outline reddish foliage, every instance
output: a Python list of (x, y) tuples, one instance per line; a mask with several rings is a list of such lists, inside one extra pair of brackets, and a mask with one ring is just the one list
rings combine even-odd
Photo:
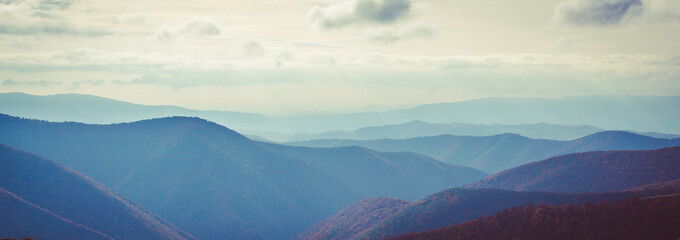
[(498, 213), (494, 216), (489, 216), (460, 224), (426, 232), (406, 234), (389, 239), (396, 240), (443, 239), (553, 239), (557, 240), (586, 239), (609, 240), (607, 239), (651, 240), (676, 239), (680, 238), (680, 195), (671, 195), (648, 198), (641, 200), (634, 198), (616, 202), (588, 203), (580, 205), (555, 206), (545, 205), (534, 206), (530, 204), (523, 207), (512, 208)]

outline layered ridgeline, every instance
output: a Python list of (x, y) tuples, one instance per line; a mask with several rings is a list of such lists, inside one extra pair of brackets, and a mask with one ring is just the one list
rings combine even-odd
[[(331, 131), (314, 134), (287, 134), (268, 132), (260, 132), (254, 131), (253, 134), (275, 141), (281, 142), (302, 141), (321, 139), (373, 140), (374, 139), (403, 139), (428, 136), (436, 136), (444, 134), (467, 136), (487, 136), (508, 133), (513, 133), (532, 138), (558, 140), (571, 140), (595, 133), (604, 130), (597, 127), (586, 125), (563, 125), (543, 123), (523, 124), (481, 124), (459, 123), (429, 123), (422, 121), (412, 121), (407, 123), (378, 126), (374, 126), (362, 128), (351, 131)], [(655, 136), (659, 136), (667, 138), (680, 137), (678, 135), (654, 133), (643, 133)]]
[(572, 153), (591, 151), (612, 150), (644, 150), (676, 146), (680, 146), (680, 138), (672, 139), (659, 139), (627, 132), (617, 131), (606, 131), (597, 133), (581, 138), (569, 141), (561, 141), (538, 139), (533, 139), (514, 134), (505, 134), (481, 137), (444, 135), (428, 137), (422, 137), (407, 139), (388, 139), (359, 141), (355, 140), (318, 140), (287, 143), (291, 145), (317, 147), (359, 146), (382, 151), (410, 151), (426, 155), (450, 164), (473, 167), (489, 173), (493, 173), (527, 163), (541, 160), (551, 157)]
[(560, 98), (489, 98), (447, 103), (427, 104), (411, 108), (376, 112), (344, 114), (322, 114), (291, 117), (277, 120), (285, 122), (287, 130), (302, 130), (315, 132), (332, 126), (336, 129), (355, 129), (370, 126), (377, 126), (389, 124), (398, 124), (417, 120), (434, 123), (442, 123), (457, 122), (481, 124), (519, 124), (543, 122), (547, 123), (569, 125), (579, 125), (586, 124), (608, 129), (622, 129), (643, 132), (656, 132), (680, 134), (680, 125), (676, 124), (680, 116), (680, 111), (674, 111), (670, 109), (680, 109), (680, 96), (571, 96)]
[[(404, 233), (425, 231), (460, 223), (493, 214), (504, 209), (521, 206), (528, 203), (558, 205), (617, 200), (634, 196), (643, 197), (675, 193), (680, 192), (680, 146), (646, 151), (626, 151), (592, 152), (567, 155), (529, 164), (493, 175), (479, 183), (468, 185), (482, 188), (455, 188), (437, 193), (397, 211), (381, 210), (388, 213), (378, 218), (370, 215), (353, 214), (351, 220), (338, 217), (340, 213), (320, 223), (325, 228), (309, 229), (301, 239), (309, 239), (313, 236), (325, 236), (321, 230), (335, 233), (329, 237), (318, 239), (381, 239), (399, 235)], [(371, 223), (363, 224), (364, 228), (345, 230), (345, 225), (329, 225), (334, 222), (359, 222), (371, 218)], [(354, 204), (341, 212), (358, 213), (372, 205), (370, 200)], [(535, 190), (530, 192), (486, 188), (488, 187), (502, 187), (510, 189)], [(591, 193), (560, 193), (546, 191), (587, 192)], [(347, 232), (352, 233), (349, 237), (345, 237)], [(603, 193), (592, 193), (595, 190)], [(489, 185), (492, 181), (495, 185)]]
[(505, 210), (493, 216), (482, 218), (456, 225), (420, 233), (411, 233), (392, 238), (389, 240), (464, 239), (548, 239), (561, 240), (584, 239), (621, 239), (638, 240), (661, 239), (680, 239), (680, 195), (671, 195), (647, 198), (640, 200), (636, 198), (618, 201), (613, 203), (605, 202), (594, 204), (570, 205), (566, 206), (532, 205)]
[(0, 93), (0, 113), (37, 119), (60, 122), (69, 121), (99, 124), (106, 124), (137, 121), (147, 119), (174, 116), (195, 116), (207, 119), (236, 128), (255, 128), (269, 123), (270, 119), (265, 116), (257, 114), (225, 111), (209, 111), (189, 109), (175, 106), (153, 106), (137, 104), (91, 95), (75, 94), (60, 94), (44, 96), (39, 96), (20, 93)]
[(486, 188), (500, 188), (521, 191), (589, 192), (617, 191), (645, 187), (661, 187), (665, 184), (676, 184), (680, 177), (680, 146), (660, 149), (641, 151), (611, 151), (578, 153), (555, 157), (542, 161), (531, 163), (495, 174), (477, 183), (470, 184), (469, 187)]
[[(317, 224), (324, 226), (310, 229), (297, 238), (302, 239), (332, 239), (336, 240), (347, 239), (382, 239), (412, 232), (422, 232), (461, 223), (494, 214), (499, 211), (528, 204), (547, 204), (552, 205), (579, 204), (587, 202), (615, 201), (632, 197), (646, 197), (680, 192), (680, 187), (655, 190), (634, 191), (605, 193), (562, 193), (540, 192), (524, 192), (496, 189), (481, 189), (459, 188), (449, 189), (432, 195), (422, 200), (407, 206), (400, 210), (396, 209), (389, 210), (385, 209), (380, 210), (387, 213), (397, 212), (377, 217), (373, 216), (371, 211), (361, 211), (370, 207), (371, 202), (366, 202), (369, 206), (362, 205), (360, 202)], [(350, 212), (367, 213), (351, 215), (351, 219), (342, 219), (343, 212)], [(345, 224), (331, 225), (328, 223), (350, 223), (353, 222), (367, 222), (359, 226)]]
[(606, 129), (630, 130), (640, 132), (656, 132), (680, 134), (680, 125), (676, 124), (680, 116), (680, 111), (669, 111), (669, 109), (680, 109), (680, 96), (576, 96), (550, 99), (538, 98), (489, 98), (447, 103), (428, 104), (410, 108), (384, 111), (335, 114), (312, 114), (284, 117), (265, 117), (261, 115), (219, 111), (199, 111), (170, 106), (147, 106), (118, 101), (89, 95), (67, 94), (44, 96), (36, 96), (19, 93), (0, 93), (0, 112), (7, 114), (53, 121), (72, 121), (92, 123), (111, 123), (126, 122), (158, 117), (183, 115), (201, 117), (241, 131), (246, 130), (258, 130), (258, 132), (244, 132), (255, 135), (269, 131), (274, 136), (276, 132), (283, 133), (299, 132), (306, 133), (315, 133), (339, 130), (350, 130), (372, 126), (380, 126), (390, 124), (400, 124), (417, 120), (433, 123), (449, 123), (454, 122), (480, 124), (506, 124), (547, 123), (565, 125), (591, 125)]
[(3, 115), (0, 118), (0, 143), (27, 150), (49, 158), (83, 173), (103, 183), (200, 239), (288, 239), (308, 228), (315, 222), (329, 216), (353, 202), (369, 197), (384, 196), (415, 200), (442, 189), (480, 180), (487, 175), (475, 169), (451, 166), (423, 156), (409, 153), (403, 154), (383, 153), (361, 148), (313, 149), (301, 147), (291, 147), (255, 142), (223, 126), (197, 118), (178, 117), (148, 120), (126, 124), (104, 125), (91, 125), (76, 123), (56, 123), (24, 119)]
[(0, 145), (0, 207), (0, 237), (4, 238), (8, 237), (19, 238), (19, 235), (36, 239), (194, 239), (193, 237), (173, 226), (132, 202), (91, 179), (48, 160), (26, 152)]

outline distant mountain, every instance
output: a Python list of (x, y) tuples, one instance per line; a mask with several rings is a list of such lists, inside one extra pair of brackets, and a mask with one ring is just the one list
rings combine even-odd
[(566, 206), (532, 205), (505, 210), (495, 215), (431, 231), (416, 233), (411, 233), (388, 239), (393, 240), (460, 239), (548, 239), (561, 240), (584, 239), (621, 239), (638, 240), (661, 239), (680, 239), (680, 195), (672, 195), (649, 198), (640, 200), (636, 198), (618, 201), (613, 203), (605, 202), (594, 204), (570, 205)]
[[(578, 138), (604, 130), (593, 126), (585, 125), (560, 125), (544, 123), (506, 125), (508, 124), (480, 124), (458, 123), (429, 123), (421, 121), (413, 121), (405, 123), (393, 125), (375, 126), (362, 128), (352, 131), (332, 131), (315, 134), (304, 134), (290, 135), (267, 132), (254, 133), (268, 139), (281, 142), (300, 141), (322, 139), (372, 140), (377, 139), (403, 139), (428, 136), (434, 136), (446, 134), (466, 136), (485, 136), (496, 135), (506, 133), (512, 133), (538, 139), (565, 140), (569, 140)], [(648, 133), (666, 137), (671, 136), (653, 133)]]
[(352, 239), (383, 239), (411, 232), (421, 232), (461, 223), (490, 215), (502, 210), (525, 205), (531, 203), (536, 205), (543, 204), (556, 205), (577, 204), (620, 200), (635, 196), (640, 197), (654, 196), (680, 192), (680, 188), (661, 190), (656, 190), (609, 193), (577, 193), (579, 194), (540, 192), (520, 192), (496, 189), (474, 189), (456, 188), (443, 191), (432, 195), (407, 207), (395, 214), (388, 217), (364, 231)]
[(412, 108), (377, 112), (345, 114), (324, 114), (288, 117), (278, 119), (286, 124), (286, 129), (290, 131), (301, 131), (313, 132), (328, 131), (330, 125), (335, 129), (355, 129), (364, 127), (391, 124), (398, 124), (417, 120), (434, 123), (443, 123), (458, 122), (480, 124), (507, 124), (546, 123), (568, 125), (593, 125), (605, 129), (628, 130), (643, 132), (658, 132), (676, 134), (680, 134), (680, 125), (676, 124), (680, 116), (680, 96), (572, 96), (559, 98), (489, 98), (447, 103), (427, 104)]
[(0, 237), (15, 236), (21, 231), (23, 237), (58, 239), (193, 239), (194, 238), (128, 200), (89, 178), (71, 170), (62, 167), (53, 162), (28, 153), (0, 145), (0, 198), (3, 202), (0, 217)]
[(223, 111), (211, 111), (195, 110), (174, 106), (153, 106), (137, 104), (90, 95), (76, 94), (62, 94), (43, 96), (32, 95), (21, 93), (0, 93), (0, 113), (29, 118), (60, 122), (69, 121), (96, 124), (107, 124), (137, 121), (147, 119), (174, 116), (188, 116), (205, 118), (219, 123), (237, 128), (256, 128), (261, 125), (268, 124), (269, 118), (258, 114)]
[(24, 237), (31, 237), (34, 239), (77, 239), (88, 240), (105, 239), (112, 240), (113, 238), (95, 230), (71, 221), (24, 200), (19, 197), (0, 188), (0, 218), (0, 238), (7, 239), (5, 238), (21, 239)]
[(450, 166), (424, 156), (410, 153), (383, 153), (361, 148), (316, 149), (284, 146), (253, 141), (223, 126), (197, 118), (178, 117), (155, 119), (124, 124), (104, 125), (90, 125), (78, 123), (55, 123), (0, 115), (0, 143), (31, 151), (59, 162), (98, 180), (195, 236), (202, 239), (290, 239), (309, 227), (315, 222), (331, 215), (349, 204), (365, 198), (383, 196), (416, 200), (442, 189), (481, 180), (487, 174), (471, 168)]
[(293, 147), (271, 144), (260, 144), (283, 156), (303, 160), (312, 166), (343, 181), (351, 186), (373, 196), (385, 196), (402, 199), (417, 200), (430, 194), (448, 188), (447, 186), (461, 186), (467, 183), (476, 182), (489, 175), (481, 171), (467, 167), (463, 167), (446, 164), (423, 155), (406, 152), (400, 153), (382, 153), (359, 147), (344, 147), (320, 149), (301, 147)]
[(614, 151), (578, 153), (555, 157), (542, 161), (531, 163), (495, 174), (477, 183), (470, 184), (471, 187), (484, 188), (500, 188), (521, 191), (587, 192), (603, 192), (620, 191), (646, 185), (666, 182), (680, 179), (680, 147), (673, 147), (654, 150), (638, 151)]
[(680, 96), (575, 96), (551, 99), (541, 98), (489, 98), (447, 103), (428, 104), (409, 108), (367, 112), (328, 114), (312, 114), (288, 116), (266, 117), (261, 115), (222, 111), (200, 111), (171, 106), (146, 106), (88, 95), (72, 94), (37, 96), (20, 93), (0, 93), (0, 113), (18, 116), (53, 121), (71, 121), (91, 123), (115, 123), (170, 116), (194, 116), (210, 120), (235, 129), (247, 134), (268, 137), (265, 133), (272, 135), (278, 132), (285, 136), (291, 133), (315, 133), (342, 130), (347, 131), (365, 127), (404, 123), (414, 121), (423, 121), (433, 123), (449, 123), (453, 122), (479, 124), (498, 124), (509, 125), (533, 123), (546, 123), (564, 125), (590, 125), (612, 130), (629, 130), (639, 132), (656, 132), (668, 134), (680, 134), (680, 125), (676, 124), (680, 116), (680, 102)]
[(378, 222), (406, 208), (411, 202), (402, 200), (392, 199), (383, 197), (381, 198), (371, 198), (359, 201), (347, 207), (336, 214), (324, 220), (319, 222), (303, 233), (299, 235), (296, 239), (301, 240), (317, 240), (322, 239), (326, 240), (337, 239), (350, 239), (359, 234), (364, 230), (374, 225)]
[(394, 152), (409, 151), (426, 155), (444, 162), (456, 165), (477, 168), (489, 173), (493, 173), (528, 163), (545, 159), (556, 156), (579, 152), (609, 150), (642, 150), (676, 146), (680, 146), (680, 139), (659, 139), (626, 132), (610, 131), (596, 133), (582, 138), (569, 141), (561, 141), (533, 139), (514, 134), (505, 134), (482, 137), (444, 135), (438, 136), (394, 140), (396, 139), (366, 140), (362, 141), (356, 140), (320, 140), (286, 143), (291, 145), (317, 147), (360, 146), (380, 151), (390, 151)]

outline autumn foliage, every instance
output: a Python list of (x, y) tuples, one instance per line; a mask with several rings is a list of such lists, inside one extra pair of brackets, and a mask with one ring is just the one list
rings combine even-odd
[(553, 206), (547, 205), (541, 205), (535, 206), (531, 204), (502, 211), (493, 216), (485, 217), (460, 224), (426, 232), (406, 234), (389, 239), (394, 240), (449, 239), (542, 239), (565, 240), (580, 239), (617, 240), (621, 239), (636, 240), (672, 240), (680, 238), (680, 195), (672, 195), (649, 198), (641, 200), (634, 198), (616, 202), (588, 203), (580, 205)]

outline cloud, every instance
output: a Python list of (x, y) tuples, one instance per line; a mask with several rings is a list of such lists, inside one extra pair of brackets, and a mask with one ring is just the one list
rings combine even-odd
[(61, 85), (61, 82), (49, 81), (42, 80), (36, 81), (16, 81), (12, 79), (5, 79), (2, 83), (2, 85), (11, 86), (43, 86), (43, 87), (55, 85)]
[(215, 20), (208, 18), (188, 18), (182, 25), (174, 27), (164, 27), (157, 30), (156, 35), (157, 40), (165, 40), (178, 37), (191, 37), (212, 36), (221, 34), (222, 28)]
[(385, 28), (376, 30), (368, 31), (364, 33), (364, 38), (370, 41), (386, 43), (390, 43), (405, 39), (430, 37), (434, 36), (435, 32), (434, 28), (432, 26), (425, 24), (421, 22), (417, 22), (411, 24), (393, 28)]
[(249, 42), (243, 46), (243, 52), (246, 57), (253, 58), (259, 58), (263, 56), (265, 51), (264, 49), (259, 42), (255, 41), (250, 41), (252, 42)]
[(314, 6), (308, 13), (308, 20), (314, 29), (330, 29), (341, 28), (351, 24), (360, 23), (380, 23), (382, 24), (394, 22), (408, 15), (411, 8), (411, 4), (410, 0), (345, 0), (345, 1), (324, 7), (318, 6)]
[(598, 26), (617, 25), (626, 19), (639, 16), (643, 9), (641, 0), (568, 0), (561, 3), (557, 6), (555, 11), (554, 20), (566, 23), (585, 26), (588, 25)]
[(73, 0), (41, 0), (37, 8), (43, 10), (51, 10), (55, 9), (64, 10), (69, 8), (77, 1)]
[(154, 18), (150, 15), (145, 13), (123, 13), (125, 14), (121, 14), (117, 15), (111, 19), (113, 23), (127, 24), (136, 25), (150, 25), (150, 24)]
[(110, 31), (86, 27), (80, 27), (66, 21), (60, 16), (46, 11), (42, 9), (33, 7), (25, 2), (21, 1), (6, 1), (0, 4), (0, 35), (35, 35), (39, 34), (54, 35), (68, 35), (95, 36), (111, 35)]

